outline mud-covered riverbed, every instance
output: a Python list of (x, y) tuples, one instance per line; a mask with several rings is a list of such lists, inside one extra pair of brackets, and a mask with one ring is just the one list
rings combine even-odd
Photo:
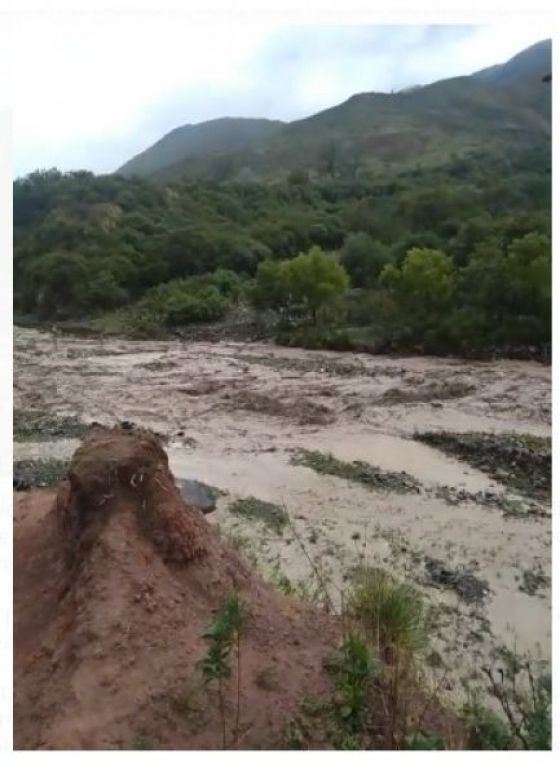
[[(318, 593), (317, 570), (325, 581), (332, 599), (337, 601), (354, 568), (362, 563), (385, 567), (413, 584), (423, 593), (431, 631), (431, 662), (446, 672), (445, 686), (451, 694), (461, 691), (461, 682), (481, 680), (480, 666), (497, 664), (507, 650), (549, 661), (551, 624), (550, 589), (551, 524), (549, 499), (541, 476), (538, 489), (512, 487), (510, 475), (486, 458), (478, 468), (449, 452), (453, 445), (438, 446), (421, 440), (442, 432), (454, 434), (522, 434), (542, 455), (543, 443), (533, 437), (550, 438), (551, 369), (541, 364), (509, 361), (481, 362), (431, 358), (401, 358), (303, 351), (260, 344), (100, 341), (56, 337), (26, 329), (15, 329), (15, 459), (68, 458), (77, 444), (81, 426), (94, 422), (110, 425), (127, 420), (165, 434), (171, 467), (177, 477), (197, 479), (218, 489), (216, 510), (208, 516), (273, 583), (309, 596)], [(74, 418), (53, 424), (56, 415)]]

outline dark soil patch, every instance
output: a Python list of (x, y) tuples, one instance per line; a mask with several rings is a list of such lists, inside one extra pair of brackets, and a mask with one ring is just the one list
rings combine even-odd
[(37, 487), (50, 487), (57, 484), (66, 478), (68, 467), (68, 461), (51, 458), (34, 460), (22, 460), (14, 462), (13, 473), (13, 490), (25, 490)]
[(551, 580), (544, 572), (541, 567), (536, 567), (538, 568), (523, 571), (523, 578), (522, 582), (519, 586), (519, 590), (531, 596), (536, 595), (541, 588), (549, 588), (551, 584)]
[(487, 583), (476, 578), (473, 574), (459, 570), (452, 570), (446, 567), (442, 561), (431, 558), (426, 558), (425, 567), (431, 582), (438, 586), (443, 586), (453, 589), (461, 599), (468, 603), (481, 602), (489, 592), (489, 588)]
[(277, 398), (258, 393), (244, 391), (237, 394), (231, 398), (231, 404), (235, 409), (281, 417), (287, 417), (302, 425), (309, 424), (324, 425), (334, 422), (334, 413), (326, 406), (312, 402), (306, 399), (302, 399), (291, 401), (283, 401)]
[(460, 505), (464, 503), (471, 503), (488, 508), (500, 509), (505, 517), (521, 518), (525, 517), (550, 518), (550, 511), (537, 503), (529, 503), (523, 500), (514, 500), (489, 490), (480, 491), (473, 493), (461, 488), (457, 488), (450, 486), (438, 486), (427, 490), (434, 493), (436, 497), (441, 499), (451, 505)]
[(177, 361), (172, 360), (168, 359), (157, 360), (151, 361), (142, 365), (142, 368), (152, 371), (165, 371), (173, 369), (177, 367), (178, 365)]
[(363, 461), (344, 462), (339, 460), (330, 454), (298, 448), (293, 451), (290, 461), (293, 465), (299, 465), (308, 467), (320, 474), (337, 476), (360, 484), (371, 489), (386, 490), (401, 493), (421, 493), (421, 483), (406, 472), (396, 472), (384, 471)]
[(250, 364), (261, 365), (272, 368), (278, 371), (294, 371), (302, 373), (320, 373), (329, 375), (346, 377), (363, 376), (374, 376), (382, 374), (388, 376), (396, 376), (401, 375), (406, 371), (401, 367), (377, 367), (369, 370), (365, 365), (348, 363), (332, 359), (313, 358), (309, 359), (289, 358), (263, 355), (262, 356), (245, 355), (237, 359)]
[(380, 399), (380, 403), (384, 404), (413, 403), (422, 403), (437, 400), (447, 400), (460, 398), (468, 395), (472, 393), (476, 390), (476, 386), (470, 383), (455, 381), (438, 380), (425, 383), (414, 389), (405, 389), (396, 387), (389, 389), (383, 393)]
[(447, 432), (414, 433), (414, 439), (443, 450), (487, 473), (497, 480), (527, 495), (548, 500), (551, 492), (551, 438), (536, 437), (526, 434), (503, 434), (469, 433), (459, 434)]
[(238, 499), (229, 506), (230, 512), (245, 519), (256, 520), (262, 521), (265, 525), (279, 534), (281, 534), (284, 527), (288, 522), (288, 518), (285, 510), (276, 504), (260, 500), (252, 496), (242, 499)]

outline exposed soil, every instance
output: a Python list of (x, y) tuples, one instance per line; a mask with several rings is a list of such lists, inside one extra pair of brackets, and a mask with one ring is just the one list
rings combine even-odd
[[(19, 749), (176, 748), (219, 748), (221, 724), (215, 695), (201, 689), (198, 663), (204, 652), (202, 633), (229, 592), (236, 590), (247, 607), (249, 620), (243, 640), (241, 714), (238, 738), (233, 748), (283, 748), (285, 721), (294, 715), (306, 691), (320, 696), (331, 688), (322, 663), (337, 641), (337, 619), (282, 597), (252, 574), (233, 550), (227, 548), (197, 509), (183, 503), (168, 468), (167, 457), (155, 436), (142, 431), (118, 431), (95, 433), (73, 456), (68, 478), (55, 495), (46, 491), (16, 494), (15, 543), (15, 747)], [(232, 722), (237, 682), (235, 673), (225, 687), (229, 726)], [(274, 669), (283, 679), (272, 688), (262, 688), (262, 673)]]
[[(446, 696), (461, 701), (464, 683), (486, 685), (479, 667), (493, 663), (502, 648), (549, 660), (551, 624), (550, 588), (539, 581), (538, 595), (525, 592), (522, 571), (538, 568), (542, 578), (550, 578), (551, 559), (550, 493), (546, 479), (534, 477), (519, 463), (526, 487), (520, 489), (504, 464), (501, 439), (513, 435), (550, 439), (550, 367), (532, 361), (473, 361), (427, 357), (397, 357), (317, 352), (242, 342), (108, 341), (57, 337), (27, 329), (15, 329), (15, 409), (27, 411), (38, 409), (52, 417), (73, 417), (86, 426), (93, 422), (111, 427), (126, 420), (165, 435), (171, 471), (177, 478), (194, 479), (224, 491), (208, 520), (247, 555), (266, 579), (313, 593), (318, 583), (308, 557), (319, 570), (334, 600), (338, 600), (355, 566), (363, 563), (388, 569), (420, 591), (430, 622), (432, 643), (447, 671)], [(429, 557), (451, 572), (464, 571), (487, 583), (489, 593), (477, 602), (466, 602), (453, 586), (431, 579), (424, 564)], [(14, 443), (17, 459), (49, 458), (70, 459), (80, 439), (53, 435)], [(485, 458), (466, 457), (415, 435), (424, 434), (492, 434), (494, 447), (474, 446)], [(250, 497), (285, 510), (295, 532), (231, 511), (231, 504)], [(290, 463), (294, 448), (331, 456), (358, 476), (345, 477)], [(381, 479), (395, 473), (419, 485), (419, 491), (368, 487), (359, 475), (373, 472)], [(45, 498), (44, 494), (16, 493), (24, 513), (32, 498)], [(41, 586), (32, 589), (39, 601)]]

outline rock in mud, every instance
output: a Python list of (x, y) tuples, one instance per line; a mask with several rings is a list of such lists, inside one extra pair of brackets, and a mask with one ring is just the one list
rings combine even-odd
[(452, 570), (446, 567), (442, 561), (431, 558), (427, 558), (425, 562), (426, 570), (430, 579), (434, 584), (451, 588), (467, 603), (473, 603), (482, 601), (488, 595), (489, 591), (488, 584), (484, 581), (477, 579), (473, 574), (459, 570)]
[(197, 507), (205, 514), (213, 512), (216, 507), (216, 498), (213, 491), (208, 487), (202, 483), (196, 480), (179, 479), (177, 481), (181, 495), (186, 503)]

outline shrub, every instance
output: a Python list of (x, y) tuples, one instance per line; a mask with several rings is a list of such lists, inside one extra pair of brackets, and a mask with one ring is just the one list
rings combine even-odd
[(348, 235), (340, 252), (341, 261), (352, 280), (354, 287), (371, 288), (376, 286), (383, 267), (390, 262), (392, 257), (389, 249), (379, 241), (373, 239), (368, 233), (361, 232)]
[(421, 601), (417, 593), (409, 586), (397, 580), (384, 570), (375, 568), (363, 568), (358, 571), (349, 594), (348, 605), (348, 612), (360, 622), (369, 640), (377, 646), (378, 652), (388, 664), (393, 664), (402, 654), (408, 659), (413, 659), (417, 652), (425, 646), (426, 636), (423, 622)]
[(498, 715), (490, 709), (482, 705), (476, 698), (472, 697), (463, 707), (462, 714), (467, 726), (469, 748), (473, 750), (508, 750), (511, 746), (511, 735), (506, 725)]
[(369, 646), (364, 638), (356, 634), (348, 634), (340, 649), (336, 654), (330, 666), (333, 673), (336, 690), (336, 709), (337, 715), (344, 728), (352, 734), (360, 733), (363, 729), (368, 706), (368, 693), (373, 681), (379, 670), (379, 665), (373, 657)]

